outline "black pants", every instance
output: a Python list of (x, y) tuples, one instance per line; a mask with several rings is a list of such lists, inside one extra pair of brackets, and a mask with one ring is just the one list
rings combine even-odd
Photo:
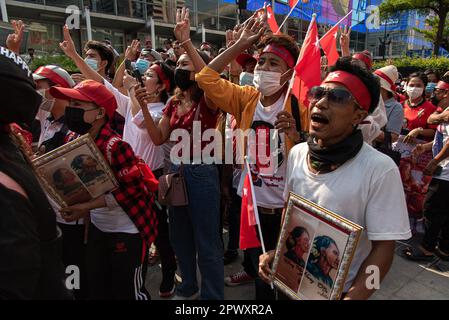
[(227, 248), (229, 250), (236, 250), (239, 248), (240, 228), (241, 204), (241, 197), (237, 194), (237, 190), (234, 188), (232, 188), (231, 195), (231, 202), (229, 208), (229, 215), (228, 219), (229, 223), (229, 236)]
[[(245, 271), (255, 279), (256, 300), (275, 300), (275, 290), (271, 289), (271, 286), (266, 283), (259, 277), (258, 273), (259, 257), (262, 253), (262, 248), (250, 248), (245, 251), (245, 256), (244, 265)], [(280, 226), (282, 217), (281, 213), (271, 215), (271, 214), (259, 214), (262, 232), (266, 251), (272, 250), (276, 248), (278, 238), (280, 230)]]
[(425, 233), (422, 244), (425, 249), (429, 251), (434, 251), (436, 246), (439, 245), (439, 248), (445, 253), (449, 253), (449, 181), (442, 180), (433, 178), (428, 189), (424, 205), (425, 227)]
[(62, 256), (64, 267), (73, 266), (78, 266), (80, 274), (79, 289), (74, 289), (73, 293), (76, 300), (84, 300), (87, 298), (88, 286), (87, 288), (88, 283), (86, 280), (86, 267), (85, 263), (86, 247), (84, 243), (84, 225), (72, 225), (57, 223), (62, 232)]
[[(177, 266), (175, 255), (170, 243), (169, 234), (168, 220), (167, 209), (165, 206), (162, 206), (162, 210), (157, 209), (156, 214), (158, 221), (158, 234), (156, 239), (155, 244), (159, 253), (161, 261), (162, 271), (163, 278), (169, 279), (169, 277), (174, 278), (174, 276)], [(163, 169), (160, 169), (153, 172), (156, 178), (159, 179), (163, 174)]]
[(147, 271), (148, 249), (144, 241), (139, 234), (115, 233), (106, 233), (101, 231), (91, 223), (89, 231), (89, 240), (87, 246), (87, 275), (89, 283), (89, 298), (95, 300), (149, 300), (150, 296), (145, 287), (145, 280)]

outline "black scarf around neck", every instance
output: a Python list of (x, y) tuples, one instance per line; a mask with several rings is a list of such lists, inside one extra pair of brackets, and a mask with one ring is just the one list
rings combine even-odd
[(322, 172), (327, 172), (335, 170), (335, 168), (340, 166), (357, 155), (363, 145), (363, 136), (361, 130), (355, 129), (351, 135), (336, 144), (326, 147), (321, 147), (316, 143), (315, 138), (309, 137), (308, 142), (309, 149), (310, 163), (315, 170)]

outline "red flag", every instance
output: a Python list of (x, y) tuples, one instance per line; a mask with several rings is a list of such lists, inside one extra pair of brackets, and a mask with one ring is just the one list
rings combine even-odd
[[(295, 82), (293, 86), (294, 90), (296, 88), (293, 92), (300, 102), (301, 103), (308, 106), (307, 97), (308, 90), (314, 86), (317, 86), (321, 84), (321, 64), (320, 62), (321, 58), (318, 35), (318, 32), (315, 15), (314, 14), (300, 52), (298, 63), (295, 68), (296, 74)], [(295, 83), (300, 81), (302, 84)]]
[[(272, 32), (275, 33), (279, 30), (279, 27), (274, 14), (271, 6), (267, 6), (267, 22)], [(259, 16), (263, 15), (264, 11), (264, 9), (262, 8), (257, 11), (258, 16)], [(278, 33), (279, 35), (279, 32)]]
[(328, 62), (328, 66), (331, 66), (335, 64), (339, 57), (339, 55), (337, 49), (337, 41), (338, 25), (336, 25), (330, 29), (320, 40), (320, 44), (327, 57)]
[[(296, 7), (300, 0), (289, 0), (289, 4), (290, 8)], [(303, 2), (305, 2), (304, 0)]]
[(255, 207), (253, 200), (253, 191), (252, 184), (250, 179), (252, 179), (250, 171), (246, 170), (246, 174), (243, 187), (242, 194), (241, 218), (240, 233), (240, 249), (244, 250), (250, 248), (254, 248), (261, 247), (261, 243), (257, 236), (256, 230), (257, 220), (256, 216), (257, 204)]

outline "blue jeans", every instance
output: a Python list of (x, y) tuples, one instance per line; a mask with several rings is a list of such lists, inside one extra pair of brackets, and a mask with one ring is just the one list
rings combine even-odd
[[(197, 261), (200, 270), (201, 278), (201, 299), (224, 300), (224, 271), (222, 242), (218, 231), (220, 226), (220, 195), (218, 171), (215, 165), (206, 165), (184, 165), (184, 174), (190, 205), (182, 207), (170, 207), (169, 215), (170, 240), (178, 260), (182, 278), (182, 283), (177, 289), (177, 295), (189, 297), (198, 291), (198, 284), (196, 274)], [(172, 165), (172, 172), (177, 172), (180, 167)]]

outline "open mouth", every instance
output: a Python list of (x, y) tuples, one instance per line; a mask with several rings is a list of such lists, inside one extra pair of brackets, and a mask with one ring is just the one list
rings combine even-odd
[(324, 124), (328, 124), (329, 122), (329, 121), (324, 115), (316, 113), (315, 113), (311, 115), (311, 120), (316, 123)]

